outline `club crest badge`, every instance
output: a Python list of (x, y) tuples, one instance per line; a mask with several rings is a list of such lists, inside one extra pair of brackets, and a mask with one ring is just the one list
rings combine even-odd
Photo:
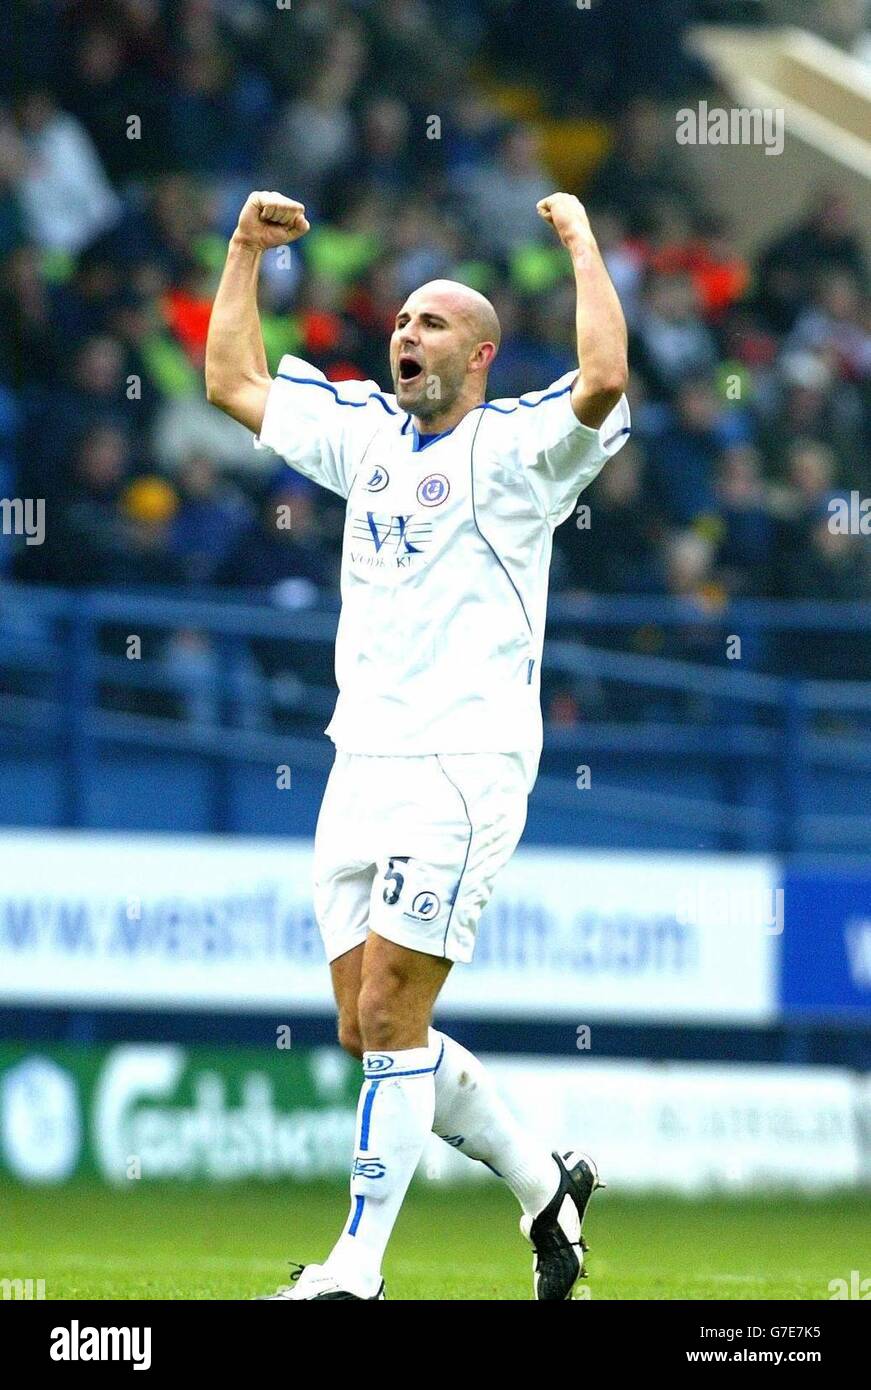
[(447, 499), (450, 489), (449, 481), (445, 475), (438, 473), (429, 475), (421, 481), (417, 489), (417, 501), (424, 506), (435, 506), (441, 504)]

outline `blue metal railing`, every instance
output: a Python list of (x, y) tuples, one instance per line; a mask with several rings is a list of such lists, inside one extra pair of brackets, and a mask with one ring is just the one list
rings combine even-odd
[[(606, 769), (620, 761), (632, 769), (627, 777), (599, 775), (585, 805), (601, 817), (700, 831), (724, 848), (864, 850), (871, 842), (871, 682), (806, 678), (746, 668), (762, 662), (772, 637), (788, 633), (816, 641), (847, 633), (859, 649), (871, 650), (871, 606), (740, 601), (714, 613), (682, 599), (630, 597), (551, 600), (543, 669), (547, 681), (600, 692), (581, 724), (548, 726), (536, 800), (557, 815), (578, 811), (576, 787), (562, 765), (592, 756)], [(0, 584), (0, 751), (34, 747), (34, 736), (64, 768), (61, 822), (72, 826), (86, 823), (84, 787), (101, 749), (123, 746), (202, 757), (213, 771), (212, 829), (228, 829), (227, 778), (234, 763), (293, 761), (294, 767), (321, 773), (330, 765), (332, 748), (318, 733), (331, 712), (335, 689), (309, 674), (310, 662), (301, 650), (319, 651), (321, 668), (336, 633), (336, 605), (290, 612), (217, 594), (186, 596), (69, 591)], [(654, 628), (667, 635), (677, 633), (758, 634), (746, 661), (709, 664), (624, 649), (634, 632)], [(648, 767), (704, 768), (712, 789), (705, 794), (647, 775)], [(293, 670), (277, 679), (262, 669), (257, 644), (292, 643)], [(156, 649), (133, 661), (106, 647), (108, 633), (156, 637)], [(822, 777), (840, 777), (856, 789), (852, 805), (817, 803), (813, 788)], [(195, 661), (171, 656), (170, 638), (178, 632), (195, 632), (202, 639)], [(757, 778), (768, 781), (767, 797), (750, 794)], [(171, 712), (148, 707), (163, 698)], [(607, 645), (588, 646), (599, 634)]]

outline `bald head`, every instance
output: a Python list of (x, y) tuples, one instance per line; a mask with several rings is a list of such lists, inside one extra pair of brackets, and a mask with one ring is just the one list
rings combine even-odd
[(500, 343), (501, 331), (497, 313), (488, 299), (470, 287), (451, 280), (433, 280), (412, 292), (398, 313), (390, 347), (391, 368), (398, 404), (420, 422), (449, 429), (467, 412), (484, 401), (489, 369)]
[(485, 296), (476, 290), (459, 282), (446, 279), (440, 279), (425, 283), (409, 297), (406, 307), (419, 299), (429, 303), (439, 303), (451, 314), (460, 318), (469, 328), (472, 338), (477, 342), (491, 342), (498, 351), (501, 340), (501, 328), (495, 308)]

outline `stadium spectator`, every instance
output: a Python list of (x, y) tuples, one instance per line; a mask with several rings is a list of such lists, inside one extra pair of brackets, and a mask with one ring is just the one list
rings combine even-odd
[(336, 565), (325, 551), (318, 526), (314, 500), (315, 488), (306, 479), (282, 473), (262, 503), (258, 514), (245, 529), (218, 569), (216, 577), (219, 584), (238, 589), (256, 589), (281, 604), (303, 606), (316, 600), (318, 589), (336, 583)]
[(18, 103), (17, 116), (24, 143), (24, 165), (18, 183), (18, 192), (29, 232), (35, 242), (44, 249), (75, 255), (119, 222), (122, 211), (121, 201), (110, 185), (90, 137), (74, 117), (58, 108), (50, 92), (41, 86), (25, 93)]
[(832, 515), (827, 512), (817, 517), (806, 533), (806, 543), (802, 548), (792, 550), (787, 560), (784, 587), (785, 596), (829, 601), (858, 602), (871, 596), (871, 572), (869, 568), (869, 547), (864, 536), (835, 528)]
[(593, 484), (579, 513), (555, 531), (555, 548), (564, 563), (553, 587), (568, 592), (649, 593), (662, 588), (663, 579), (659, 557), (657, 521), (644, 495), (642, 458), (638, 446), (630, 441)]
[(471, 173), (491, 164), (503, 131), (504, 122), (492, 105), (477, 88), (471, 86), (458, 94), (449, 109), (442, 133), (442, 149), (444, 169), (448, 180), (461, 187), (465, 178)]
[(704, 377), (693, 377), (685, 381), (677, 391), (673, 405), (666, 406), (662, 411), (660, 427), (650, 439), (648, 450), (647, 495), (656, 512), (670, 525), (681, 527), (701, 523), (716, 512), (714, 487), (724, 442), (723, 421), (724, 409), (710, 381)]
[(809, 350), (823, 357), (837, 377), (850, 382), (867, 382), (871, 377), (871, 333), (868, 328), (860, 288), (855, 278), (843, 272), (829, 272), (819, 279), (811, 305), (799, 317), (786, 343), (786, 349)]
[[(21, 579), (87, 587), (104, 585), (120, 574), (129, 551), (130, 537), (119, 505), (122, 492), (133, 472), (127, 437), (116, 425), (104, 422), (92, 424), (85, 429), (73, 454), (73, 464), (64, 494), (49, 495), (45, 544), (38, 547), (25, 547), (19, 554), (17, 573)], [(58, 456), (52, 455), (57, 467)]]
[[(135, 177), (158, 172), (155, 134), (164, 135), (157, 122), (160, 118), (156, 83), (132, 68), (130, 51), (123, 25), (98, 24), (71, 35), (72, 59), (69, 71), (63, 78), (63, 106), (86, 130), (109, 177), (116, 186), (122, 187)], [(130, 139), (130, 115), (136, 116), (143, 123), (142, 138)]]
[(307, 81), (303, 94), (288, 105), (279, 119), (265, 158), (264, 183), (272, 188), (295, 187), (298, 199), (315, 208), (327, 182), (355, 160), (358, 131), (349, 105), (360, 80), (365, 57), (365, 45), (355, 28), (343, 27), (336, 35), (328, 56)]
[(716, 556), (716, 570), (721, 583), (732, 597), (768, 591), (771, 583), (769, 571), (774, 544), (775, 524), (761, 472), (761, 461), (757, 450), (751, 445), (734, 445), (724, 451), (716, 486), (719, 522), (719, 543)]
[(360, 132), (360, 146), (355, 173), (367, 189), (387, 198), (401, 199), (407, 189), (415, 184), (415, 170), (409, 146), (410, 111), (405, 103), (395, 98), (379, 96), (370, 99), (363, 108)]
[(634, 234), (642, 233), (649, 227), (652, 210), (664, 200), (671, 200), (690, 211), (697, 206), (697, 194), (679, 158), (672, 127), (667, 130), (667, 122), (675, 118), (651, 97), (637, 97), (628, 104), (618, 124), (614, 148), (595, 173), (584, 193), (593, 205), (603, 204), (621, 210)]
[(820, 272), (835, 270), (849, 272), (863, 287), (867, 287), (867, 263), (862, 241), (853, 221), (851, 207), (845, 195), (823, 188), (817, 194), (806, 216), (801, 222), (778, 237), (761, 255), (759, 265), (759, 304), (770, 326), (779, 334), (791, 330), (798, 315), (808, 302), (816, 279)]
[(684, 380), (713, 368), (717, 360), (716, 341), (700, 315), (696, 293), (691, 278), (685, 273), (665, 274), (651, 273), (645, 290), (637, 326), (637, 364), (654, 390), (660, 395), (667, 396)]
[(170, 524), (169, 550), (182, 564), (186, 579), (193, 583), (204, 584), (212, 582), (218, 569), (236, 543), (241, 532), (251, 521), (250, 509), (241, 492), (218, 477), (214, 462), (208, 455), (197, 453), (185, 460), (176, 480), (180, 502)]
[[(45, 385), (56, 379), (60, 363), (60, 345), (57, 328), (58, 314), (53, 315), (53, 299), (52, 290), (41, 271), (40, 258), (34, 246), (22, 242), (9, 252), (0, 271), (0, 312), (5, 330), (0, 336), (0, 371), (4, 380), (24, 394), (29, 386)], [(74, 331), (67, 341), (74, 345), (80, 338)]]
[(179, 585), (185, 577), (182, 565), (172, 552), (170, 544), (170, 527), (178, 507), (178, 497), (170, 484), (160, 477), (150, 475), (133, 479), (123, 491), (119, 507), (124, 525), (125, 543), (123, 553), (111, 556), (114, 563), (108, 567), (104, 582), (113, 587), (132, 589), (164, 588)]
[(0, 257), (4, 257), (26, 245), (27, 235), (24, 211), (18, 191), (19, 182), (23, 173), (26, 158), (23, 143), (11, 120), (0, 109)]
[(454, 182), (454, 191), (485, 251), (507, 259), (518, 246), (545, 240), (547, 229), (536, 211), (537, 202), (547, 196), (552, 182), (540, 160), (537, 141), (531, 128), (519, 124), (505, 134), (499, 146), (493, 164), (472, 170)]

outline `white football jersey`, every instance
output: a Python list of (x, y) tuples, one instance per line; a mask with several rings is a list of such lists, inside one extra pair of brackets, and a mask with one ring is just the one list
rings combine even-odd
[(342, 607), (336, 643), (337, 705), (326, 732), (342, 751), (378, 755), (490, 752), (541, 751), (540, 671), (553, 529), (571, 514), (577, 497), (630, 435), (630, 415), (625, 396), (598, 431), (579, 423), (569, 397), (577, 372), (568, 373), (546, 390), (473, 408), (452, 431), (422, 442), (410, 416), (372, 382), (332, 382), (303, 360), (285, 355), (269, 393), (258, 445), (271, 448), (300, 473), (347, 499), (341, 578)]

